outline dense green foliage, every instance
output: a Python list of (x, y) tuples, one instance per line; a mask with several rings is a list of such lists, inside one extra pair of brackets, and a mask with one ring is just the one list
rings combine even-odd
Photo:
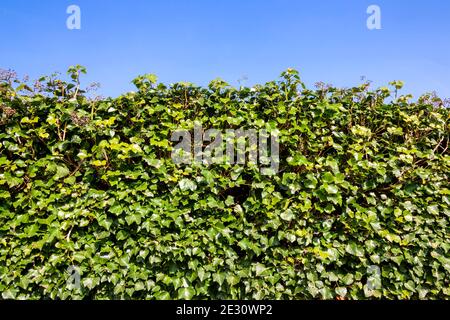
[[(400, 96), (401, 81), (391, 83), (391, 88), (370, 89), (369, 82), (353, 88), (343, 89), (318, 84), (316, 89), (307, 89), (294, 69), (284, 72), (280, 80), (249, 88), (234, 88), (220, 80), (212, 81), (207, 88), (181, 83), (168, 86), (157, 84), (155, 75), (146, 75), (133, 80), (138, 90), (115, 98), (94, 99), (80, 89), (79, 75), (86, 70), (78, 66), (69, 69), (70, 81), (66, 82), (55, 77), (44, 77), (32, 86), (4, 72), (0, 85), (0, 287), (2, 298), (52, 299), (85, 298), (166, 299), (171, 298), (285, 299), (450, 298), (449, 111), (445, 102), (430, 93), (413, 102), (409, 96)], [(206, 128), (278, 128), (280, 135), (280, 170), (275, 176), (263, 176), (255, 166), (210, 165), (175, 165), (171, 159), (170, 133), (179, 128), (192, 128), (196, 119)], [(367, 286), (369, 271), (373, 265), (381, 269), (381, 283), (373, 290)], [(68, 286), (70, 266), (80, 271), (81, 288)]]

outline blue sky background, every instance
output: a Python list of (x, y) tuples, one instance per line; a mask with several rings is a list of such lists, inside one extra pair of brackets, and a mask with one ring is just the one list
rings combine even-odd
[[(298, 69), (304, 81), (311, 86), (317, 80), (341, 86), (358, 85), (363, 75), (374, 82), (375, 86), (383, 85), (392, 80), (404, 80), (406, 84), (404, 92), (416, 95), (435, 90), (443, 97), (450, 97), (450, 1), (442, 0), (417, 1), (413, 0), (317, 0), (313, 1), (291, 0), (133, 0), (125, 1), (103, 0), (0, 0), (0, 68), (14, 68), (20, 75), (28, 74), (33, 78), (59, 71), (64, 72), (69, 65), (82, 64), (88, 68), (84, 84), (95, 81), (101, 82), (100, 94), (115, 96), (134, 89), (130, 81), (139, 74), (155, 73), (164, 84), (187, 80), (203, 86), (218, 76), (237, 86), (239, 78), (248, 77), (244, 84), (251, 85), (276, 79), (282, 71), (290, 67)], [(367, 7), (372, 4), (380, 5), (382, 12), (382, 30), (369, 31), (366, 27)], [(66, 29), (67, 7), (72, 4), (80, 5), (82, 16), (81, 30)]]

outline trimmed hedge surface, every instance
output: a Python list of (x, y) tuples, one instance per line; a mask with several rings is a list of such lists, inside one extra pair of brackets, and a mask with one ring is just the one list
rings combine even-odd
[[(0, 294), (5, 299), (105, 299), (317, 299), (423, 299), (450, 298), (449, 157), (449, 111), (446, 102), (429, 93), (412, 102), (411, 96), (398, 95), (403, 83), (392, 81), (390, 88), (370, 89), (369, 82), (346, 90), (317, 83), (315, 90), (306, 88), (295, 70), (286, 70), (279, 80), (248, 88), (235, 88), (220, 80), (214, 80), (205, 88), (190, 83), (158, 84), (154, 75), (144, 75), (133, 80), (138, 90), (115, 98), (91, 98), (80, 87), (79, 77), (85, 68), (77, 66), (69, 68), (70, 82), (53, 77), (43, 77), (33, 85), (19, 81), (12, 72), (2, 72), (0, 92)], [(196, 120), (205, 128), (226, 129), (246, 128), (279, 130), (280, 171), (274, 176), (261, 175), (258, 167), (247, 165), (175, 165), (171, 158), (171, 133), (180, 128), (192, 129)]]

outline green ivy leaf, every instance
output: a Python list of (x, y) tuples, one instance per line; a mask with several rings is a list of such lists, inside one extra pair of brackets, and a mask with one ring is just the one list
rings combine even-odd
[(178, 291), (178, 299), (187, 300), (191, 300), (194, 296), (196, 293), (194, 288), (190, 287), (186, 287), (184, 288), (180, 288)]

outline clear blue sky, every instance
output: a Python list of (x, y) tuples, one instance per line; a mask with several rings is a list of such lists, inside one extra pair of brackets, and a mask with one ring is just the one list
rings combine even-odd
[[(308, 85), (321, 81), (341, 86), (357, 85), (363, 75), (378, 85), (383, 85), (392, 80), (405, 80), (405, 92), (417, 94), (434, 90), (443, 97), (450, 97), (450, 1), (444, 0), (317, 0), (313, 1), (291, 0), (135, 0), (122, 1), (106, 0), (0, 0), (0, 68), (14, 68), (20, 75), (29, 74), (32, 78), (58, 71), (64, 72), (69, 65), (82, 64), (89, 70), (84, 83), (96, 81), (101, 82), (100, 94), (115, 96), (134, 89), (130, 82), (138, 74), (155, 73), (164, 84), (187, 80), (203, 86), (216, 77), (220, 77), (232, 84), (238, 85), (237, 79), (249, 77), (244, 84), (251, 85), (272, 80), (289, 67), (297, 68)], [(382, 12), (382, 30), (369, 31), (366, 27), (367, 7), (372, 4), (380, 5)], [(81, 7), (81, 30), (67, 30), (66, 25), (66, 9), (71, 3)]]

